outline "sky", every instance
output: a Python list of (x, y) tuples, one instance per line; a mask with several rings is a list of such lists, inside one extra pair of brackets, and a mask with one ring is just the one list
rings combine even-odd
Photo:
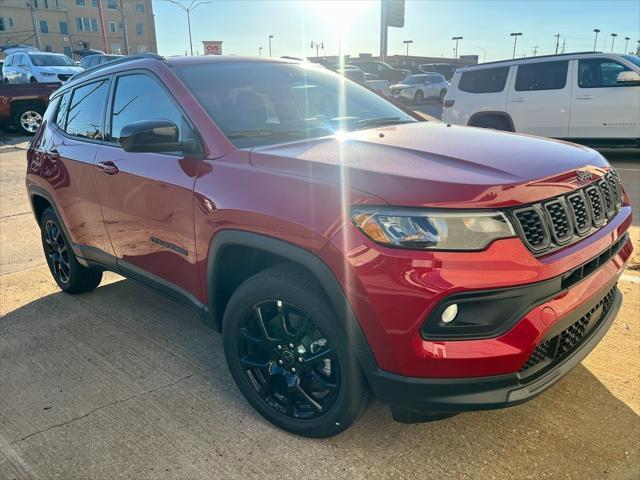
[[(626, 37), (631, 37), (628, 50), (635, 50), (640, 39), (640, 0), (406, 0), (405, 27), (399, 28), (389, 27), (388, 55), (405, 54), (404, 40), (413, 40), (408, 52), (413, 55), (453, 57), (453, 36), (464, 36), (459, 45), (459, 55), (476, 54), (482, 62), (510, 58), (514, 49), (510, 32), (523, 32), (517, 43), (516, 56), (532, 56), (535, 48), (538, 55), (555, 53), (556, 43), (555, 34), (560, 33), (560, 51), (563, 44), (566, 52), (593, 50), (594, 28), (601, 29), (596, 50), (611, 51), (611, 33), (618, 33), (613, 51), (623, 53)], [(310, 42), (324, 43), (326, 55), (346, 54), (379, 53), (380, 22), (380, 0), (211, 0), (211, 3), (200, 5), (192, 11), (191, 18), (194, 52), (203, 53), (202, 40), (223, 40), (223, 54), (257, 55), (259, 47), (263, 47), (262, 55), (268, 55), (268, 36), (273, 35), (272, 56), (315, 56), (315, 49), (310, 48)], [(189, 48), (186, 13), (168, 0), (153, 0), (159, 53), (165, 55), (183, 55)], [(175, 0), (187, 5), (193, 0)]]

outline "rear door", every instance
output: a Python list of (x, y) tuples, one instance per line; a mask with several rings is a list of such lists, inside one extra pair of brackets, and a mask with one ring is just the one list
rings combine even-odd
[(629, 139), (640, 138), (640, 86), (636, 83), (618, 83), (617, 78), (620, 72), (632, 70), (628, 66), (613, 58), (600, 57), (580, 59), (573, 62), (578, 64), (574, 78), (574, 93), (572, 98), (569, 138), (593, 139), (598, 138), (625, 138)]
[(511, 117), (516, 132), (519, 132), (549, 137), (567, 137), (569, 130), (571, 99), (571, 84), (568, 80), (570, 71), (570, 60), (555, 60), (519, 64), (515, 67), (516, 71), (508, 101), (508, 112)]
[(98, 191), (105, 223), (116, 254), (120, 269), (129, 276), (157, 286), (169, 286), (171, 291), (179, 290), (200, 298), (196, 261), (193, 216), (193, 190), (201, 160), (173, 152), (161, 153), (134, 153), (123, 151), (118, 142), (122, 128), (134, 122), (158, 119), (170, 120), (179, 127), (181, 140), (195, 137), (195, 131), (165, 86), (151, 72), (137, 71), (120, 75), (116, 78), (111, 96), (108, 118), (110, 135), (96, 157)]
[(113, 255), (113, 252), (102, 217), (94, 172), (94, 160), (104, 135), (103, 120), (110, 83), (109, 77), (87, 83), (65, 93), (57, 101), (57, 109), (52, 119), (52, 124), (44, 133), (52, 132), (51, 136), (44, 139), (38, 153), (42, 155), (47, 165), (45, 178), (49, 183), (58, 209), (74, 243), (98, 249)]

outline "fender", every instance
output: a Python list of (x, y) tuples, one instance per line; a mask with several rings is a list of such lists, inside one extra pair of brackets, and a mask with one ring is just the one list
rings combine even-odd
[(467, 126), (478, 126), (472, 124), (483, 116), (490, 115), (499, 116), (504, 118), (507, 122), (509, 126), (511, 132), (515, 132), (515, 127), (512, 119), (509, 114), (503, 111), (480, 111), (482, 112), (477, 112), (472, 115), (468, 121)]
[(339, 322), (336, 327), (342, 329), (347, 336), (349, 345), (353, 350), (365, 374), (375, 371), (378, 367), (367, 341), (348, 301), (337, 280), (330, 269), (322, 260), (312, 253), (288, 242), (264, 235), (238, 230), (222, 230), (214, 236), (209, 247), (207, 265), (208, 281), (206, 289), (209, 315), (219, 329), (221, 325), (221, 314), (215, 304), (217, 281), (218, 283), (216, 268), (218, 258), (223, 254), (225, 247), (232, 246), (245, 246), (279, 256), (304, 268), (312, 274), (322, 287), (338, 317)]

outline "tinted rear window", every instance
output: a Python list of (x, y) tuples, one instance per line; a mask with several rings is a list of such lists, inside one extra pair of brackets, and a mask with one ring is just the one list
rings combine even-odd
[(555, 61), (551, 62), (546, 62), (518, 65), (515, 87), (515, 91), (527, 91), (546, 90), (563, 89), (566, 85), (568, 66), (568, 61)]
[(510, 67), (491, 68), (462, 72), (458, 88), (463, 91), (473, 93), (496, 93), (504, 90)]

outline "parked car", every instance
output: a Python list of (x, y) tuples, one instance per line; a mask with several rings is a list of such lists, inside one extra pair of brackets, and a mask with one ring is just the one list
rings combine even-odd
[(85, 69), (106, 63), (110, 61), (119, 59), (124, 57), (124, 55), (106, 54), (95, 54), (93, 55), (84, 56), (80, 61), (80, 66)]
[(32, 135), (38, 130), (42, 122), (42, 118), (48, 104), (50, 95), (60, 87), (61, 83), (44, 83), (40, 84), (12, 85), (5, 84), (0, 86), (0, 124), (5, 127), (9, 127), (16, 128), (21, 134)]
[(454, 65), (446, 63), (431, 63), (429, 64), (422, 64), (419, 66), (419, 70), (425, 73), (429, 73), (433, 72), (441, 74), (448, 81), (450, 81), (458, 67)]
[(459, 69), (453, 78), (444, 106), (443, 121), (454, 124), (484, 127), (563, 139), (598, 147), (615, 146), (640, 147), (640, 60), (638, 56), (592, 53), (547, 56), (485, 64)]
[(614, 321), (622, 299), (616, 284), (633, 249), (627, 233), (632, 211), (616, 172), (598, 152), (562, 142), (431, 122), (322, 67), (274, 59), (215, 56), (164, 58), (148, 54), (85, 71), (53, 95), (42, 126), (29, 146), (26, 184), (51, 274), (62, 290), (73, 295), (97, 288), (104, 270), (114, 270), (192, 307), (207, 323), (222, 331), (225, 358), (238, 388), (261, 415), (287, 431), (312, 437), (330, 436), (347, 428), (364, 412), (371, 394), (391, 405), (395, 418), (402, 421), (434, 419), (460, 411), (511, 406), (530, 400), (562, 378), (596, 346)]
[(17, 50), (8, 54), (5, 59), (2, 71), (5, 82), (15, 84), (19, 83), (56, 82), (65, 82), (73, 75), (82, 71), (83, 69), (75, 64), (73, 60), (67, 56), (62, 54), (44, 52), (29, 50)]
[(402, 69), (395, 68), (383, 62), (364, 59), (353, 59), (349, 60), (349, 64), (357, 67), (361, 69), (365, 72), (374, 75), (377, 79), (388, 80), (391, 84), (399, 82), (412, 73), (411, 71)]
[(428, 73), (430, 74), (411, 75), (407, 77), (400, 83), (390, 87), (390, 94), (392, 98), (407, 101), (411, 101), (417, 104), (421, 104), (425, 99), (436, 98), (443, 102), (448, 88), (448, 83), (442, 75), (435, 73)]
[(389, 95), (389, 81), (376, 79), (375, 76), (366, 73), (359, 68), (351, 65), (346, 65), (342, 66), (336, 65), (329, 65), (326, 67), (350, 79), (384, 95)]

